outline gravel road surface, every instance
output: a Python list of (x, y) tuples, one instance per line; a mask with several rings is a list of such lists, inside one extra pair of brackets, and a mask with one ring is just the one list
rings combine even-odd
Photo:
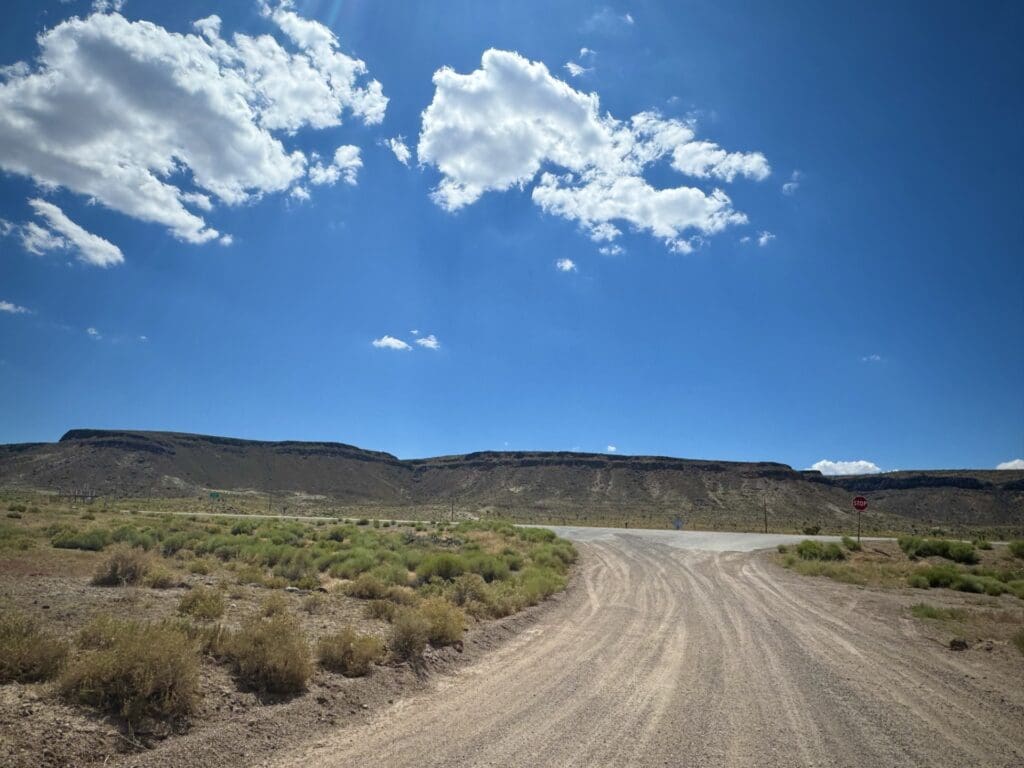
[(780, 571), (763, 555), (744, 552), (786, 540), (772, 536), (565, 528), (558, 532), (576, 540), (583, 557), (571, 590), (536, 625), (474, 665), (389, 708), (365, 724), (323, 735), (276, 758), (275, 768), (530, 766), (1024, 766), (1024, 667), (988, 666), (984, 654), (958, 654), (922, 637), (904, 610), (895, 610), (890, 596)]

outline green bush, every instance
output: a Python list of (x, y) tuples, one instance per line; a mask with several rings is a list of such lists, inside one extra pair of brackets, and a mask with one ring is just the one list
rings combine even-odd
[(918, 618), (922, 618), (940, 620), (955, 620), (963, 619), (966, 615), (964, 611), (957, 609), (942, 608), (925, 603), (918, 603), (911, 606), (911, 614)]
[(273, 592), (261, 601), (258, 610), (259, 615), (265, 617), (271, 617), (288, 613), (288, 601), (286, 597), (279, 592)]
[(225, 610), (225, 603), (222, 591), (198, 585), (182, 596), (179, 602), (177, 611), (181, 614), (190, 616), (201, 621), (214, 621), (222, 617)]
[(808, 536), (820, 534), (821, 528), (819, 525), (806, 525), (802, 530), (803, 534)]
[(224, 642), (224, 656), (231, 666), (234, 674), (240, 683), (249, 688), (263, 693), (292, 694), (304, 690), (313, 671), (309, 646), (298, 622), (288, 614), (278, 613), (268, 617), (255, 616), (248, 620)]
[(145, 623), (113, 620), (108, 617), (100, 620), (100, 627), (82, 633), (91, 640), (68, 666), (61, 678), (60, 691), (69, 700), (94, 706), (121, 716), (133, 727), (146, 719), (179, 719), (193, 712), (199, 701), (199, 656), (196, 646), (181, 629), (168, 623)]
[(11, 682), (25, 683), (51, 679), (62, 669), (67, 656), (67, 646), (41, 627), (37, 621), (20, 612), (4, 608), (0, 613), (0, 684)]
[(862, 548), (860, 542), (848, 536), (842, 536), (842, 542), (843, 546), (848, 550), (852, 552), (857, 551), (861, 551)]
[(369, 618), (382, 620), (392, 622), (399, 607), (399, 606), (390, 601), (377, 599), (379, 600), (371, 600), (366, 604), (365, 615)]
[(382, 599), (387, 595), (388, 587), (374, 576), (368, 573), (364, 573), (357, 576), (356, 580), (347, 585), (346, 592), (349, 596), (361, 599), (376, 600)]
[(452, 580), (466, 571), (466, 565), (462, 557), (451, 553), (441, 553), (426, 556), (416, 570), (417, 575), (421, 581), (426, 581), (432, 578), (437, 578), (445, 580)]
[(55, 535), (51, 540), (52, 546), (56, 548), (85, 550), (90, 551), (99, 551), (105, 548), (111, 541), (109, 532), (102, 529), (91, 529), (86, 531), (64, 530)]
[(1009, 552), (1014, 556), (1018, 558), (1024, 559), (1024, 540), (1014, 540), (1009, 543), (1008, 548)]
[(416, 661), (421, 658), (429, 638), (431, 627), (430, 622), (416, 608), (402, 607), (397, 611), (392, 624), (392, 629), (388, 645), (393, 655), (400, 660)]
[(964, 564), (975, 564), (980, 560), (973, 545), (967, 542), (943, 539), (924, 539), (914, 536), (904, 536), (898, 538), (898, 543), (901, 549), (912, 559), (927, 557), (940, 557)]
[(796, 545), (796, 550), (797, 554), (801, 559), (806, 560), (838, 561), (847, 558), (845, 553), (836, 542), (824, 543), (812, 540), (805, 540)]
[(429, 623), (428, 638), (429, 642), (436, 647), (451, 645), (461, 640), (465, 629), (465, 615), (461, 609), (441, 597), (426, 598), (420, 605), (419, 610)]
[(927, 589), (931, 586), (928, 578), (921, 574), (913, 574), (908, 577), (909, 586), (913, 588), (923, 589)]
[(381, 640), (371, 635), (359, 633), (347, 627), (336, 633), (321, 638), (318, 644), (317, 654), (320, 665), (331, 671), (337, 672), (347, 677), (357, 677), (366, 675), (373, 664), (381, 662), (385, 655), (385, 646)]
[(788, 546), (784, 544), (781, 544), (777, 545), (777, 551), (781, 554), (786, 554), (788, 551)]

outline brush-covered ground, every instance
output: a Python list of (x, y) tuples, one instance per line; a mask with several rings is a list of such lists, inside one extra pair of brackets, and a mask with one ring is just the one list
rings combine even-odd
[(917, 598), (906, 610), (907, 616), (919, 621), (935, 640), (958, 650), (977, 646), (990, 651), (995, 645), (1014, 646), (1024, 655), (1024, 540), (997, 545), (981, 540), (968, 541), (903, 535), (895, 541), (864, 541), (859, 543), (846, 536), (841, 543), (824, 543), (808, 540), (793, 546), (779, 546), (776, 561), (784, 567), (805, 576), (822, 577), (848, 584), (903, 591)]
[(174, 742), (189, 733), (190, 749), (203, 742), (207, 760), (215, 760), (219, 750), (265, 752), (284, 733), (362, 717), (371, 708), (393, 701), (431, 671), (478, 655), (523, 624), (519, 615), (564, 589), (576, 553), (572, 545), (546, 530), (517, 528), (503, 522), (409, 523), (364, 519), (300, 520), (133, 513), (39, 501), (35, 503), (9, 502), (0, 513), (0, 764), (7, 766), (110, 764), (147, 748), (174, 754)]

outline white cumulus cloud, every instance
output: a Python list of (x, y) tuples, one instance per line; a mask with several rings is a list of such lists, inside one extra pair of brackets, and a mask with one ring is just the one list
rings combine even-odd
[(606, 451), (612, 453), (617, 452), (617, 447), (614, 445), (610, 444), (606, 446)]
[(332, 162), (325, 165), (318, 158), (314, 158), (314, 165), (309, 168), (309, 180), (311, 184), (332, 186), (341, 178), (345, 183), (353, 186), (357, 184), (357, 175), (359, 170), (363, 165), (360, 155), (360, 148), (353, 145), (342, 145), (337, 148), (334, 154)]
[(47, 201), (38, 198), (29, 200), (30, 205), (38, 216), (44, 220), (46, 227), (41, 227), (32, 222), (27, 223), (23, 230), (23, 243), (26, 249), (33, 253), (40, 254), (46, 251), (66, 249), (75, 253), (77, 259), (92, 266), (107, 267), (123, 263), (124, 258), (120, 248), (105, 239), (86, 230), (74, 222), (57, 206)]
[(409, 351), (413, 348), (404, 341), (389, 335), (385, 335), (380, 338), (372, 340), (372, 345), (377, 348), (405, 351)]
[(623, 122), (601, 111), (598, 95), (579, 92), (551, 74), (544, 64), (530, 61), (514, 52), (489, 49), (482, 56), (481, 68), (464, 76), (447, 67), (434, 72), (435, 95), (423, 115), (417, 154), (422, 163), (436, 167), (443, 177), (431, 196), (444, 210), (455, 211), (478, 200), (485, 192), (531, 187), (532, 200), (546, 212), (574, 221), (596, 242), (612, 241), (621, 234), (621, 223), (660, 238), (673, 250), (689, 252), (693, 235), (709, 235), (747, 220), (719, 187), (706, 191), (693, 186), (655, 188), (643, 176), (644, 170), (662, 160), (683, 175), (702, 180), (733, 181), (738, 175), (760, 181), (771, 172), (762, 153), (727, 152), (711, 142), (696, 140), (693, 124), (644, 111)]
[(5, 300), (0, 300), (0, 312), (11, 314), (28, 314), (32, 312), (27, 308)]
[(833, 461), (823, 459), (813, 464), (809, 469), (818, 471), (825, 475), (833, 476), (848, 475), (872, 474), (882, 472), (881, 468), (871, 461), (864, 460), (842, 461)]
[(800, 186), (801, 171), (797, 170), (794, 170), (791, 175), (789, 180), (782, 185), (781, 189), (783, 193), (790, 196), (795, 195)]
[(577, 266), (575, 262), (568, 258), (561, 258), (556, 261), (555, 265), (558, 270), (562, 272), (570, 272), (577, 271)]
[(415, 339), (415, 343), (418, 345), (431, 350), (436, 350), (440, 349), (440, 343), (434, 334), (429, 334), (429, 335)]
[(273, 34), (220, 36), (221, 20), (214, 15), (194, 22), (195, 33), (177, 34), (149, 21), (130, 21), (115, 12), (70, 18), (39, 34), (37, 62), (9, 66), (0, 85), (0, 170), (31, 178), (45, 189), (62, 187), (136, 219), (161, 225), (182, 241), (197, 243), (218, 239), (219, 233), (204, 218), (216, 203), (235, 206), (288, 188), (307, 175), (307, 159), (301, 151), (287, 148), (283, 140), (305, 126), (318, 129), (339, 125), (346, 111), (368, 125), (381, 122), (388, 102), (378, 81), (368, 79), (365, 63), (341, 52), (338, 39), (328, 27), (297, 15), (288, 0), (258, 5)]
[(387, 139), (386, 144), (401, 164), (408, 166), (411, 158), (411, 151), (407, 145), (403, 136)]
[(1024, 470), (1024, 459), (1016, 459), (1009, 461), (1000, 463), (996, 467), (997, 470)]
[(758, 234), (757, 240), (758, 244), (761, 248), (769, 244), (768, 243), (775, 239), (775, 235), (772, 233), (767, 231), (763, 231)]

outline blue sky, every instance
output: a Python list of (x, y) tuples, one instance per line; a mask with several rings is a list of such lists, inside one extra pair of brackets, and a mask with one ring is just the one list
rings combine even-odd
[[(19, 2), (4, 10), (0, 119), (0, 442), (51, 441), (73, 426), (165, 429), (263, 439), (335, 440), (412, 457), (494, 449), (576, 450), (785, 462), (801, 469), (821, 460), (866, 461), (882, 468), (992, 467), (1024, 456), (1024, 223), (1021, 188), (1024, 57), (1015, 35), (1024, 19), (1020, 3), (863, 4), (687, 2), (443, 3), (302, 1), (293, 4), (201, 1), (109, 3), (95, 15), (87, 2)], [(411, 154), (404, 165), (386, 143), (399, 136)]]

